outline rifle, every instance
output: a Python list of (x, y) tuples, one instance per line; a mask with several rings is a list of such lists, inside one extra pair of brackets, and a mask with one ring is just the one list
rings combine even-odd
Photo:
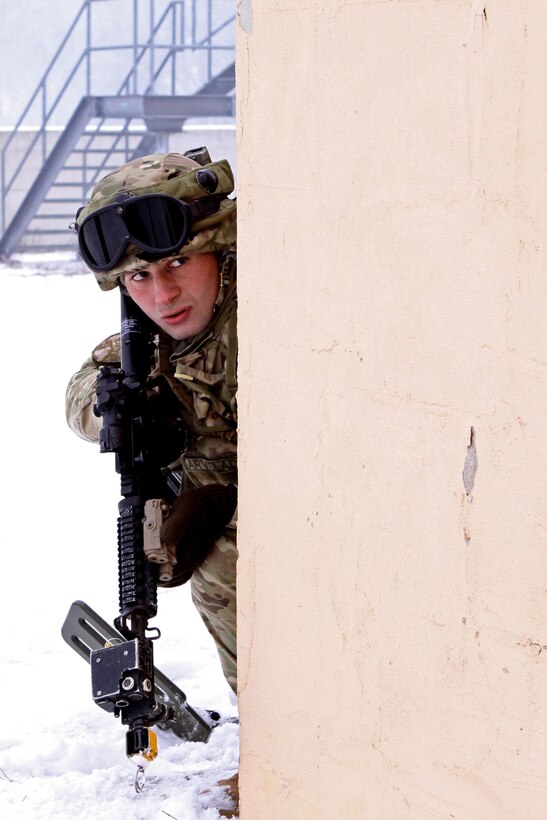
[[(150, 727), (158, 724), (170, 730), (170, 723), (178, 726), (171, 731), (192, 740), (206, 740), (220, 717), (218, 713), (206, 711), (201, 716), (187, 704), (185, 695), (173, 685), (177, 699), (170, 705), (163, 686), (156, 692), (153, 658), (153, 641), (161, 636), (158, 628), (149, 630), (148, 623), (157, 613), (157, 577), (167, 580), (171, 577), (174, 556), (167, 553), (159, 538), (160, 526), (169, 509), (170, 491), (155, 453), (153, 432), (156, 421), (152, 410), (147, 382), (154, 348), (154, 329), (150, 321), (127, 294), (121, 291), (121, 366), (102, 366), (98, 381), (95, 413), (104, 420), (100, 436), (100, 452), (115, 453), (115, 465), (121, 481), (121, 496), (117, 526), (118, 546), (119, 614), (114, 623), (122, 639), (102, 647), (97, 639), (105, 624), (97, 617), (88, 630), (88, 637), (82, 641), (82, 630), (73, 630), (75, 617), (64, 628), (64, 638), (91, 662), (92, 698), (102, 709), (115, 714), (128, 729), (126, 735), (126, 753), (139, 767), (136, 784), (145, 764), (157, 756), (157, 739)], [(81, 614), (85, 606), (77, 602), (73, 605)], [(180, 717), (181, 706), (185, 711), (182, 732)]]

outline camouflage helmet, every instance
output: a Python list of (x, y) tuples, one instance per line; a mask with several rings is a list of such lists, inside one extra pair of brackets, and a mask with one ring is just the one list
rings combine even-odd
[[(136, 196), (153, 193), (163, 193), (189, 203), (216, 194), (228, 195), (234, 191), (233, 173), (227, 159), (201, 165), (186, 156), (176, 153), (146, 155), (133, 160), (108, 174), (96, 185), (89, 200), (77, 214), (76, 225), (81, 225), (84, 219), (95, 211), (113, 202), (121, 194), (130, 194)], [(187, 241), (178, 251), (176, 256), (210, 252), (236, 250), (236, 200), (226, 198), (221, 201), (219, 211), (193, 222), (192, 231)], [(102, 290), (111, 290), (119, 284), (119, 278), (123, 273), (143, 269), (149, 262), (136, 245), (130, 245), (125, 255), (115, 267), (108, 271), (93, 272)]]

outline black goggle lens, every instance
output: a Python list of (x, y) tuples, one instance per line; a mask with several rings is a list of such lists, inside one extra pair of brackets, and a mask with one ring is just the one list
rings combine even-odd
[(99, 269), (107, 269), (106, 266), (110, 264), (114, 266), (118, 260), (119, 251), (127, 245), (126, 237), (128, 232), (122, 220), (113, 218), (105, 213), (91, 217), (83, 223), (78, 232), (79, 245), (84, 261), (92, 267)]
[(125, 214), (125, 223), (130, 234), (141, 246), (145, 246), (151, 250), (170, 248), (180, 243), (181, 238), (186, 238), (188, 227), (188, 220), (181, 202), (159, 198), (150, 198), (145, 201), (127, 204)]
[(160, 194), (152, 194), (111, 204), (87, 217), (79, 227), (78, 236), (80, 251), (86, 264), (95, 271), (105, 271), (114, 268), (122, 258), (129, 244), (133, 244), (149, 253), (168, 255), (175, 252), (184, 244), (189, 234), (190, 222), (188, 205), (180, 200)]

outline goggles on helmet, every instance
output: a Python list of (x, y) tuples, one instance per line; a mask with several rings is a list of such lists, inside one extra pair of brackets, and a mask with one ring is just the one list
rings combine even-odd
[(80, 253), (87, 266), (95, 272), (104, 272), (116, 267), (127, 251), (128, 246), (133, 245), (154, 256), (168, 256), (178, 251), (187, 241), (194, 222), (219, 211), (220, 201), (226, 196), (205, 198), (188, 203), (166, 194), (152, 193), (138, 196), (127, 195), (86, 216), (80, 225), (75, 224)]

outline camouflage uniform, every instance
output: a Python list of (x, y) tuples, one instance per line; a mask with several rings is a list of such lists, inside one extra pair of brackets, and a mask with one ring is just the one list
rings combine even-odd
[[(179, 342), (160, 332), (157, 337), (155, 364), (150, 374), (154, 381), (163, 380), (180, 404), (181, 415), (190, 436), (183, 453), (168, 467), (182, 476), (182, 490), (214, 483), (237, 485), (237, 444), (236, 363), (237, 355), (235, 254), (225, 248), (235, 247), (235, 201), (229, 200), (234, 213), (218, 225), (202, 228), (176, 256), (224, 249), (221, 259), (221, 285), (212, 322), (206, 330), (197, 337)], [(236, 693), (236, 567), (237, 557), (236, 534), (237, 511), (201, 566), (193, 572), (191, 582), (192, 598), (217, 647), (225, 677)], [(101, 420), (93, 414), (97, 371), (101, 364), (119, 362), (120, 337), (116, 334), (101, 342), (70, 381), (66, 392), (66, 413), (69, 427), (81, 437), (90, 441), (98, 441)], [(139, 258), (138, 249), (133, 249), (113, 271), (95, 274), (100, 286), (105, 290), (115, 287), (120, 273), (145, 267), (146, 263)], [(142, 158), (123, 168), (136, 169), (137, 180), (139, 167), (151, 158)], [(117, 189), (110, 176), (111, 191)], [(107, 200), (100, 198), (98, 208)]]

